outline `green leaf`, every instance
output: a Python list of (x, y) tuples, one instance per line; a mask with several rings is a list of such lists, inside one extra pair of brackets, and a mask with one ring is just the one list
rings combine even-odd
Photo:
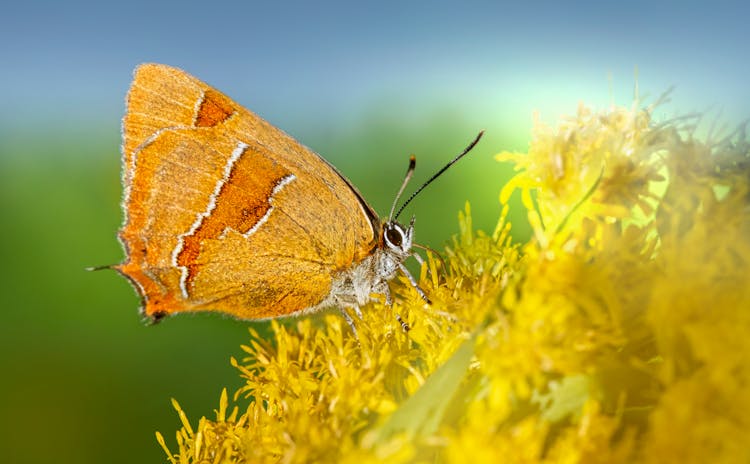
[(584, 404), (592, 395), (592, 383), (589, 376), (581, 374), (563, 378), (561, 382), (551, 382), (549, 388), (549, 393), (543, 394), (535, 394), (532, 401), (539, 404), (542, 410), (541, 417), (545, 420), (552, 422), (557, 422), (565, 418), (570, 415), (575, 417), (580, 414)]
[(417, 392), (410, 397), (381, 425), (368, 432), (362, 440), (362, 446), (366, 448), (386, 444), (393, 436), (400, 435), (407, 440), (411, 440), (416, 437), (428, 437), (436, 432), (443, 418), (445, 412), (468, 371), (469, 364), (474, 353), (474, 337), (464, 341), (447, 362), (438, 368), (425, 382)]

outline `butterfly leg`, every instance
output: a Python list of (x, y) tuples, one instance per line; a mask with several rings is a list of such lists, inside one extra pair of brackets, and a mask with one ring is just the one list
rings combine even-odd
[[(356, 339), (359, 339), (357, 330), (355, 326), (354, 321), (344, 307), (341, 307), (340, 310), (344, 318), (350, 327)], [(354, 308), (356, 313), (360, 319), (362, 318), (360, 309), (355, 306)]]
[(414, 252), (412, 252), (411, 256), (419, 263), (420, 267), (424, 265), (425, 261), (424, 260), (418, 253)]
[[(418, 263), (420, 265), (420, 269), (425, 264), (425, 260), (416, 252), (412, 252), (410, 256), (414, 258)], [(429, 267), (428, 265), (426, 269), (428, 276), (432, 277), (432, 272)]]
[(410, 325), (397, 313), (396, 316), (397, 321), (400, 323), (404, 332), (409, 332), (411, 329)]
[(401, 263), (399, 261), (398, 265), (399, 269), (406, 275), (411, 284), (421, 297), (427, 304), (431, 304), (430, 300), (418, 284), (414, 278), (409, 272), (407, 268)]
[[(385, 294), (385, 304), (392, 308), (393, 302), (393, 298), (391, 293), (390, 288), (384, 280), (382, 283), (383, 287), (380, 293)], [(401, 324), (403, 330), (407, 333), (410, 329), (410, 327), (406, 321), (404, 321), (400, 314), (396, 313), (396, 317), (397, 321)]]
[[(393, 305), (393, 299), (392, 294), (388, 285), (387, 281), (383, 280), (377, 284), (373, 289), (373, 293), (382, 294), (385, 298), (385, 304), (390, 307), (394, 306)], [(397, 320), (400, 324), (405, 332), (409, 332), (410, 327), (406, 321), (402, 318), (400, 314), (396, 313), (395, 316)]]
[(389, 287), (387, 281), (383, 280), (374, 285), (372, 289), (372, 293), (384, 295), (385, 299), (385, 303), (388, 307), (393, 305), (393, 298)]
[[(373, 288), (373, 293), (383, 294), (385, 298), (385, 304), (391, 308), (393, 304), (393, 297), (387, 282), (385, 280), (380, 282), (377, 286)], [(409, 332), (410, 327), (406, 321), (404, 321), (400, 314), (396, 313), (395, 315), (397, 320), (400, 324), (405, 332)]]
[(363, 320), (363, 315), (358, 305), (354, 305), (353, 307), (354, 311), (357, 316), (359, 320)]

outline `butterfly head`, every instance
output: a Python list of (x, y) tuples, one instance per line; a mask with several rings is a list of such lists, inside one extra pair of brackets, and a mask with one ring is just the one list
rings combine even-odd
[(395, 254), (404, 257), (410, 256), (413, 242), (414, 219), (413, 217), (407, 228), (397, 222), (389, 220), (384, 223), (382, 230), (382, 236), (383, 248)]

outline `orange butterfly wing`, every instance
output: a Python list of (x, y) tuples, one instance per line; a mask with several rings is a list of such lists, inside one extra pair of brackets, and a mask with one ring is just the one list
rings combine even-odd
[(116, 268), (134, 284), (143, 299), (143, 313), (153, 319), (184, 311), (209, 310), (224, 312), (243, 319), (274, 317), (294, 313), (317, 305), (328, 296), (334, 274), (371, 254), (378, 242), (379, 219), (355, 188), (327, 162), (295, 140), (209, 86), (178, 69), (156, 64), (140, 65), (128, 94), (126, 115), (123, 122), (123, 170), (125, 223), (118, 234), (127, 254), (127, 261)]

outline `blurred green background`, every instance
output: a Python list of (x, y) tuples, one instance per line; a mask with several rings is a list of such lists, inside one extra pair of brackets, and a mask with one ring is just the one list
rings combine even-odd
[[(176, 397), (194, 421), (213, 412), (222, 387), (237, 388), (240, 380), (228, 361), (246, 340), (248, 323), (203, 314), (178, 317), (148, 328), (137, 317), (138, 300), (126, 281), (113, 272), (84, 272), (86, 266), (119, 262), (123, 255), (114, 235), (120, 224), (120, 120), (133, 67), (143, 61), (156, 61), (178, 66), (203, 79), (321, 153), (351, 179), (381, 214), (386, 214), (412, 152), (418, 159), (414, 188), (486, 128), (487, 134), (475, 151), (433, 185), (405, 212), (417, 216), (417, 240), (440, 249), (457, 229), (456, 214), (469, 199), (477, 226), (491, 231), (499, 214), (498, 193), (510, 170), (491, 157), (500, 150), (525, 150), (535, 109), (548, 123), (575, 112), (579, 100), (601, 109), (612, 103), (631, 104), (636, 73), (641, 90), (657, 95), (675, 84), (674, 102), (660, 109), (662, 118), (719, 106), (729, 125), (748, 115), (747, 5), (736, 3), (574, 3), (535, 2), (530, 6), (497, 2), (258, 3), (250, 2), (189, 3), (133, 1), (126, 3), (62, 2), (17, 2), (4, 5), (0, 22), (0, 196), (0, 276), (3, 317), (0, 340), (0, 448), (3, 462), (118, 463), (165, 461), (153, 433), (161, 430), (171, 445), (179, 422), (168, 400)], [(514, 218), (519, 241), (528, 235), (522, 214)]]

